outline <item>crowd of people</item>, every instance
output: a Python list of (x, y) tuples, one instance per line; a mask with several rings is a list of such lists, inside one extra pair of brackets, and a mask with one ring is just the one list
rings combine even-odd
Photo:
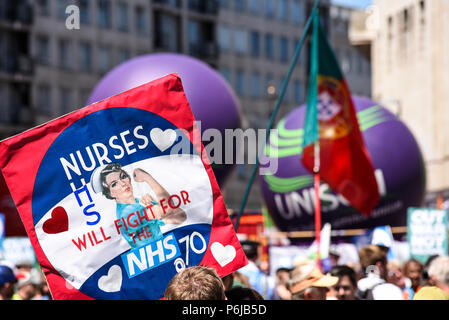
[(249, 265), (221, 279), (214, 270), (203, 266), (190, 267), (175, 276), (170, 282), (166, 290), (165, 296), (167, 300), (226, 300), (234, 301), (241, 300), (449, 300), (449, 256), (443, 255), (434, 255), (423, 265), (417, 260), (411, 259), (404, 263), (394, 260), (387, 260), (388, 248), (378, 245), (369, 245), (362, 248), (359, 252), (360, 263), (356, 265), (339, 265), (335, 263), (325, 274), (315, 261), (301, 256), (294, 259), (293, 268), (278, 268), (274, 278), (262, 270), (258, 258), (256, 245), (242, 243), (243, 248), (249, 260)]
[(4, 261), (0, 261), (0, 300), (51, 300), (51, 294), (43, 272), (30, 261), (20, 261), (15, 264), (2, 260)]
[[(165, 292), (165, 300), (228, 300), (232, 301), (243, 300), (449, 300), (449, 255), (435, 255), (430, 257), (424, 265), (417, 260), (411, 259), (404, 263), (387, 259), (388, 248), (378, 245), (368, 245), (359, 250), (359, 264), (338, 265), (338, 259), (334, 259), (333, 265), (323, 268), (317, 265), (316, 261), (300, 255), (294, 259), (292, 268), (278, 268), (274, 276), (269, 275), (267, 265), (260, 262), (256, 242), (242, 242), (242, 246), (249, 261), (248, 265), (224, 277), (220, 278), (214, 269), (203, 266), (188, 267), (170, 280)], [(30, 263), (19, 263), (15, 265), (2, 261), (0, 265), (0, 300), (51, 300), (51, 294), (43, 274)]]

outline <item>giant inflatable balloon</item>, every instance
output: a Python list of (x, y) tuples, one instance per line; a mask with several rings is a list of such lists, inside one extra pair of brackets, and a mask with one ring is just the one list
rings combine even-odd
[[(379, 225), (407, 226), (407, 208), (411, 206), (421, 206), (425, 191), (425, 169), (422, 156), (416, 141), (406, 125), (385, 108), (367, 98), (353, 96), (360, 127), (374, 166), (381, 199), (369, 218), (364, 216), (349, 205), (344, 198), (336, 194), (322, 181), (320, 192), (323, 224), (327, 222), (331, 223), (333, 229), (371, 228)], [(260, 175), (261, 190), (265, 203), (274, 222), (281, 231), (291, 231), (314, 230), (314, 197), (313, 176), (302, 165), (301, 159), (305, 106), (299, 106), (279, 122), (277, 135), (271, 136), (260, 163), (272, 163), (276, 160), (273, 156), (277, 153), (277, 171), (272, 174)]]
[[(220, 74), (202, 61), (185, 55), (170, 53), (158, 53), (137, 57), (123, 63), (107, 73), (94, 89), (89, 99), (88, 104), (96, 102), (156, 79), (171, 73), (178, 73), (181, 78), (186, 95), (196, 120), (201, 122), (201, 133), (208, 129), (216, 129), (220, 131), (222, 137), (224, 137), (224, 130), (240, 128), (241, 124), (238, 99), (230, 86)], [(211, 163), (219, 185), (223, 187), (235, 164), (225, 164), (225, 153), (235, 151), (222, 149), (222, 161), (216, 161)], [(213, 137), (206, 141), (202, 139), (205, 146), (213, 142)]]

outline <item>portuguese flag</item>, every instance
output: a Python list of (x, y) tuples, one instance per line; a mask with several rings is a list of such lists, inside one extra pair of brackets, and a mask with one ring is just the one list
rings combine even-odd
[(372, 163), (362, 137), (350, 91), (327, 39), (326, 35), (319, 21), (318, 11), (316, 10), (313, 22), (313, 35), (311, 53), (311, 66), (305, 123), (302, 161), (305, 167), (328, 184), (332, 190), (342, 195), (356, 209), (368, 217), (378, 202), (380, 197)]

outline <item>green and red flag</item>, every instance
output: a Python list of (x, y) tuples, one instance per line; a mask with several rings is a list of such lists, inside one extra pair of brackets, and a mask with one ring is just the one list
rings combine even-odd
[(348, 85), (342, 73), (332, 49), (329, 44), (325, 32), (319, 22), (318, 12), (315, 12), (311, 56), (311, 67), (305, 123), (302, 162), (307, 169), (313, 172), (324, 181), (336, 192), (342, 195), (355, 209), (368, 216), (379, 201), (380, 197), (372, 163), (359, 127), (354, 105)]

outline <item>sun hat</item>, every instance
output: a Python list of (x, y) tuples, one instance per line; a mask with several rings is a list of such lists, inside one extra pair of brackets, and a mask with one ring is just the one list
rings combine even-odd
[(413, 300), (449, 300), (449, 294), (448, 294), (441, 289), (437, 287), (433, 286), (427, 286), (423, 287), (414, 295)]
[(297, 266), (291, 271), (290, 290), (293, 294), (300, 292), (310, 287), (330, 287), (335, 285), (339, 281), (338, 277), (323, 274), (318, 267), (314, 264), (310, 263)]
[(41, 276), (40, 275), (36, 269), (32, 269), (31, 271), (26, 271), (18, 272), (17, 277), (17, 285), (16, 283), (17, 288), (20, 288), (26, 285), (31, 284), (36, 285), (36, 286), (40, 284), (41, 280)]

